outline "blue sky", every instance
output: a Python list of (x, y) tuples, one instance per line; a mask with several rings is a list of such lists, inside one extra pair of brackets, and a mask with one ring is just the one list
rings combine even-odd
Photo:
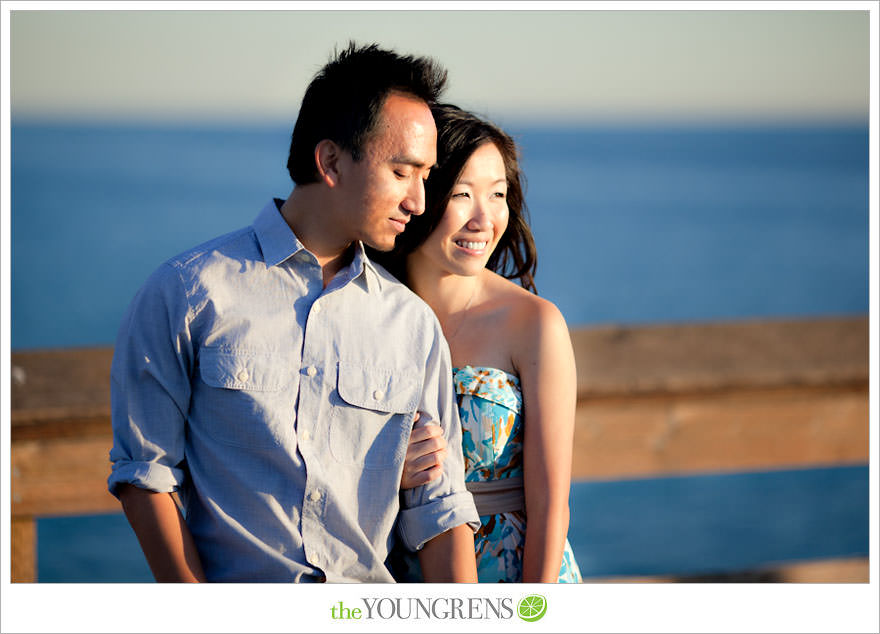
[[(502, 121), (516, 120), (567, 122), (640, 121), (714, 121), (867, 120), (869, 93), (869, 20), (867, 11), (723, 10), (630, 10), (632, 3), (613, 5), (625, 10), (509, 10), (504, 3), (488, 3), (502, 10), (351, 10), (352, 2), (320, 6), (349, 7), (338, 10), (24, 11), (10, 5), (10, 80), (13, 117), (80, 118), (154, 120), (289, 120), (294, 116), (306, 84), (334, 48), (349, 41), (376, 42), (400, 51), (434, 56), (449, 69), (450, 83), (447, 99)], [(97, 3), (98, 7), (123, 9), (144, 4)], [(717, 8), (725, 3), (684, 3), (696, 9)], [(194, 3), (186, 7), (214, 7), (212, 3)]]

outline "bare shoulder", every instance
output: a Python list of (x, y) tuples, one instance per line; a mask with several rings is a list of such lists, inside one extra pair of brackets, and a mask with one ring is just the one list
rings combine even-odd
[(484, 282), (499, 304), (505, 307), (510, 325), (517, 328), (525, 328), (531, 331), (535, 329), (565, 327), (565, 321), (561, 313), (555, 304), (524, 289), (516, 283), (490, 271), (486, 271)]
[(555, 304), (524, 289), (517, 284), (494, 273), (486, 278), (487, 284), (500, 303), (504, 305), (506, 316), (505, 322), (507, 331), (515, 335), (514, 339), (516, 343), (512, 347), (512, 358), (516, 366), (522, 366), (524, 360), (530, 361), (547, 352), (546, 348), (571, 347), (568, 327), (561, 312)]

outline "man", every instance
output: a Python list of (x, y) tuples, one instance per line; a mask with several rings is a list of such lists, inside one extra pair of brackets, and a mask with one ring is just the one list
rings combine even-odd
[[(452, 390), (449, 352), (437, 321), (426, 305), (366, 256), (363, 244), (388, 251), (413, 214), (424, 211), (424, 181), (435, 161), (436, 129), (428, 106), (445, 86), (446, 73), (429, 59), (402, 57), (374, 46), (356, 48), (351, 45), (318, 73), (306, 91), (292, 137), (288, 168), (295, 185), (288, 199), (270, 201), (249, 227), (205, 243), (164, 263), (137, 294), (120, 327), (112, 368), (113, 449), (109, 490), (118, 496), (158, 581), (393, 581), (383, 564), (396, 532), (410, 550), (418, 550), (426, 581), (476, 581), (472, 535), (480, 522), (464, 482), (461, 452), (449, 451), (442, 476), (401, 495), (397, 492), (415, 412), (440, 423), (448, 447), (460, 447), (460, 429)], [(186, 519), (169, 493), (179, 491)]]

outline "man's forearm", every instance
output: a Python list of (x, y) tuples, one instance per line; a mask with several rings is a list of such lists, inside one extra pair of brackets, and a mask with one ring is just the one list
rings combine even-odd
[(137, 537), (152, 572), (157, 582), (202, 582), (206, 580), (193, 538), (171, 495), (167, 493), (157, 493), (126, 484), (119, 487), (119, 495), (125, 514)]
[(419, 558), (425, 582), (465, 582), (470, 583), (477, 582), (476, 562), (475, 558), (473, 532), (467, 524), (462, 524), (441, 534), (427, 542), (419, 552)]

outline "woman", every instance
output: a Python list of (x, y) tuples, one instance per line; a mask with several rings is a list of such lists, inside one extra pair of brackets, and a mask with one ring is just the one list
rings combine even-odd
[[(473, 492), (483, 526), (474, 538), (480, 582), (578, 582), (582, 579), (566, 538), (569, 520), (568, 502), (576, 389), (575, 364), (567, 326), (557, 307), (536, 295), (533, 277), (536, 264), (535, 246), (526, 219), (515, 142), (500, 129), (454, 106), (442, 105), (433, 108), (438, 130), (438, 163), (426, 183), (426, 212), (413, 218), (391, 254), (371, 253), (431, 306), (438, 318), (450, 347), (461, 421), (468, 488)], [(416, 557), (397, 554), (390, 563), (401, 581), (418, 579)]]

